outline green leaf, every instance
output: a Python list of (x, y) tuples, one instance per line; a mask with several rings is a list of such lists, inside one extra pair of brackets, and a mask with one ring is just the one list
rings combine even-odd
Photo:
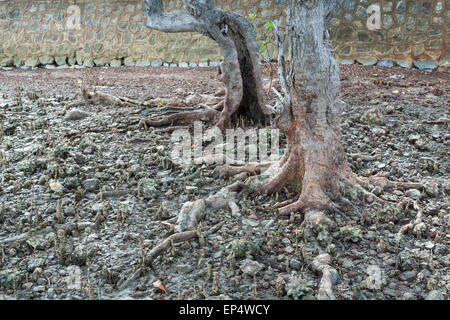
[(270, 30), (270, 29), (274, 28), (274, 24), (269, 22), (270, 23), (266, 23), (265, 25), (266, 29)]

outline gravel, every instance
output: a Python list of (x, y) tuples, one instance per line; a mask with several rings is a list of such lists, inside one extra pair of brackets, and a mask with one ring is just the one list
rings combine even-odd
[[(233, 215), (227, 208), (207, 214), (200, 226), (201, 239), (176, 244), (150, 266), (142, 265), (143, 257), (171, 233), (171, 229), (184, 202), (207, 197), (223, 188), (213, 165), (177, 166), (170, 161), (171, 135), (159, 129), (139, 130), (136, 125), (148, 109), (138, 107), (80, 106), (78, 111), (67, 106), (78, 96), (80, 83), (93, 89), (142, 101), (156, 97), (178, 95), (174, 92), (214, 94), (221, 85), (215, 78), (215, 68), (182, 68), (122, 67), (118, 68), (9, 70), (0, 74), (0, 298), (36, 299), (256, 299), (317, 299), (320, 277), (311, 270), (311, 261), (319, 253), (329, 253), (340, 280), (333, 288), (339, 300), (372, 299), (448, 299), (450, 285), (449, 236), (450, 224), (449, 200), (450, 185), (448, 164), (450, 140), (448, 129), (449, 76), (441, 73), (430, 73), (396, 68), (350, 66), (342, 66), (342, 95), (346, 105), (342, 118), (343, 142), (351, 169), (363, 176), (388, 172), (390, 180), (421, 182), (424, 188), (397, 191), (372, 187), (376, 195), (396, 203), (408, 198), (415, 199), (423, 210), (423, 224), (399, 239), (397, 235), (401, 227), (415, 219), (417, 212), (410, 206), (398, 211), (394, 206), (381, 207), (369, 199), (363, 204), (359, 194), (353, 191), (345, 196), (353, 205), (343, 203), (343, 214), (329, 213), (334, 224), (330, 229), (317, 231), (300, 227), (304, 217), (299, 213), (287, 219), (278, 215), (271, 204), (292, 198), (292, 194), (280, 193), (277, 197), (237, 198), (241, 215)], [(163, 283), (168, 292), (152, 287), (157, 279)], [(370, 160), (350, 156), (356, 154), (370, 156)], [(286, 147), (283, 136), (279, 147)]]

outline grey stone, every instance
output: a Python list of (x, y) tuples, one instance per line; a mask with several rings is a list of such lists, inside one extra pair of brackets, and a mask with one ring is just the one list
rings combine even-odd
[(25, 66), (34, 67), (38, 66), (39, 64), (39, 62), (38, 58), (34, 57), (32, 57), (28, 58), (25, 62)]
[(372, 66), (376, 64), (377, 63), (377, 59), (374, 57), (360, 57), (356, 59), (357, 62), (365, 66)]
[(22, 283), (25, 279), (25, 272), (20, 271), (16, 269), (2, 269), (4, 270), (0, 270), (0, 287), (13, 289), (15, 284), (16, 287), (20, 287)]
[(426, 300), (445, 300), (444, 296), (442, 292), (438, 290), (434, 290), (430, 292), (425, 299)]
[(100, 181), (97, 179), (88, 179), (83, 182), (83, 188), (87, 191), (94, 191), (98, 189), (100, 184)]
[(238, 239), (239, 240), (234, 240), (231, 244), (231, 250), (235, 257), (238, 258), (242, 258), (246, 256), (247, 255), (252, 255), (257, 253), (260, 249), (261, 244), (257, 241), (246, 240)]
[(118, 67), (122, 66), (122, 61), (120, 60), (114, 59), (116, 60), (112, 60), (110, 63), (110, 66), (113, 67)]
[(13, 61), (14, 66), (17, 67), (21, 66), (23, 62), (23, 59), (19, 56), (14, 56)]
[(62, 193), (64, 190), (64, 188), (62, 184), (58, 182), (53, 182), (49, 184), (50, 189), (54, 192), (57, 193)]
[(96, 66), (105, 66), (107, 63), (106, 58), (103, 57), (101, 58), (94, 59), (94, 62)]
[(94, 66), (94, 62), (93, 62), (92, 58), (88, 58), (84, 60), (83, 65), (85, 67), (92, 67)]
[(72, 109), (74, 110), (70, 110), (64, 119), (66, 121), (76, 121), (84, 119), (88, 117), (89, 115), (89, 113), (83, 111), (78, 109)]
[(304, 279), (297, 277), (292, 277), (290, 281), (287, 285), (286, 287), (287, 293), (288, 296), (292, 296), (295, 299), (308, 295), (313, 292), (312, 285), (311, 283)]
[(418, 69), (422, 71), (426, 71), (430, 72), (438, 68), (438, 66), (439, 66), (437, 62), (432, 60), (423, 60), (419, 61), (415, 61), (414, 63), (414, 66), (418, 68)]
[(390, 60), (384, 60), (379, 62), (378, 61), (377, 66), (392, 68), (390, 67), (393, 67), (395, 65), (394, 61)]
[(77, 63), (77, 61), (75, 57), (69, 57), (68, 60), (68, 64), (71, 66), (75, 66)]
[(5, 58), (0, 58), (0, 66), (4, 67), (8, 67), (13, 65), (13, 59), (12, 59), (8, 57), (3, 57)]
[(159, 59), (153, 59), (151, 62), (151, 66), (154, 67), (159, 67), (163, 65), (163, 61)]
[(157, 181), (154, 179), (143, 179), (139, 181), (139, 187), (141, 188), (142, 196), (146, 199), (150, 199), (154, 198), (157, 191), (156, 186), (157, 188)]
[(146, 59), (141, 59), (136, 62), (136, 66), (139, 67), (146, 67), (151, 65), (151, 63), (148, 59), (144, 58)]
[(407, 196), (415, 200), (420, 200), (421, 196), (421, 192), (419, 190), (415, 189), (411, 189), (406, 192), (406, 196)]
[(135, 63), (133, 59), (131, 58), (133, 57), (126, 57), (124, 60), (124, 65), (127, 66), (135, 66)]
[(49, 65), (54, 63), (54, 58), (50, 56), (46, 56), (48, 55), (39, 57), (39, 62), (43, 65)]
[(43, 267), (45, 264), (45, 260), (42, 258), (33, 258), (29, 260), (27, 264), (27, 271), (29, 272), (33, 272), (36, 268), (41, 267)]
[(256, 275), (263, 269), (264, 265), (256, 261), (251, 260), (249, 259), (245, 259), (240, 267), (240, 268), (243, 273), (252, 277)]
[(55, 61), (58, 66), (61, 66), (66, 64), (67, 62), (67, 57), (65, 56), (57, 56), (56, 58), (55, 56)]
[(339, 59), (338, 62), (339, 64), (346, 65), (351, 65), (355, 63), (355, 60), (351, 59)]

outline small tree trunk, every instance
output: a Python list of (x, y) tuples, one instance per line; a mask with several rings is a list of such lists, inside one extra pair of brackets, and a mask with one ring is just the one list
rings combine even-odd
[(268, 119), (268, 111), (264, 105), (262, 80), (258, 57), (259, 45), (256, 40), (256, 32), (252, 24), (242, 16), (216, 8), (213, 0), (183, 0), (185, 11), (174, 11), (166, 14), (163, 10), (162, 0), (146, 0), (148, 11), (147, 27), (164, 32), (199, 32), (215, 40), (220, 47), (224, 60), (220, 66), (220, 79), (224, 82), (226, 89), (226, 95), (224, 101), (224, 105), (221, 115), (217, 114), (218, 121), (217, 125), (222, 128), (230, 125), (231, 121), (239, 116), (243, 116), (250, 121), (256, 124), (264, 124)]
[(272, 192), (278, 190), (287, 184), (294, 185), (301, 193), (299, 201), (284, 208), (280, 211), (285, 214), (304, 209), (326, 209), (330, 207), (329, 192), (337, 193), (339, 189), (339, 181), (351, 173), (347, 164), (344, 149), (341, 143), (341, 133), (340, 122), (341, 111), (339, 67), (332, 54), (331, 46), (327, 38), (327, 21), (340, 0), (318, 1), (290, 0), (287, 27), (290, 51), (290, 68), (287, 81), (289, 104), (275, 121), (288, 138), (288, 149), (289, 155), (278, 176), (271, 182), (262, 188), (261, 192)]

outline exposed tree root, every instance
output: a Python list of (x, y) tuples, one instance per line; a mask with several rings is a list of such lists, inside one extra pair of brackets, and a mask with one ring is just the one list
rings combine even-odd
[(355, 179), (362, 185), (367, 185), (367, 180), (373, 183), (374, 185), (379, 186), (386, 190), (393, 189), (401, 190), (414, 189), (422, 189), (424, 184), (412, 182), (400, 182), (392, 181), (388, 179), (389, 173), (384, 172), (378, 174), (374, 176), (361, 178), (355, 175)]
[(157, 118), (148, 118), (140, 121), (139, 126), (141, 128), (156, 127), (160, 127), (177, 124), (184, 123), (191, 121), (207, 121), (216, 119), (221, 113), (213, 109), (206, 109), (208, 110), (203, 110), (187, 112), (176, 113), (171, 115), (166, 116)]
[(399, 241), (400, 241), (403, 235), (408, 232), (412, 230), (419, 236), (420, 236), (424, 227), (423, 222), (423, 211), (416, 201), (410, 199), (408, 200), (403, 202), (398, 205), (401, 207), (407, 207), (411, 205), (417, 212), (416, 218), (406, 225), (402, 226), (399, 231), (396, 237), (398, 242)]
[(331, 264), (331, 258), (329, 254), (321, 254), (314, 259), (311, 265), (313, 271), (317, 273), (322, 276), (320, 281), (317, 299), (320, 300), (337, 300), (333, 292), (333, 287), (337, 282), (338, 278), (339, 278), (337, 270), (330, 266)]
[(146, 264), (151, 265), (155, 258), (156, 258), (160, 255), (166, 250), (170, 248), (173, 244), (181, 242), (188, 241), (199, 236), (196, 230), (192, 231), (189, 231), (178, 233), (173, 234), (158, 245), (150, 251), (146, 258)]
[(204, 218), (206, 214), (214, 212), (221, 209), (229, 208), (233, 216), (240, 216), (240, 211), (238, 206), (236, 203), (236, 196), (238, 191), (245, 187), (243, 183), (238, 181), (229, 186), (223, 188), (215, 194), (205, 199), (201, 199), (191, 202), (186, 202), (181, 209), (174, 229), (175, 233), (163, 241), (161, 243), (151, 250), (146, 259), (146, 263), (151, 265), (154, 260), (166, 250), (171, 247), (173, 243), (191, 240), (192, 239), (198, 237), (199, 233), (197, 229), (199, 222)]
[(125, 97), (118, 97), (105, 93), (94, 90), (93, 92), (86, 88), (82, 87), (81, 86), (82, 100), (78, 100), (71, 103), (68, 106), (72, 108), (87, 104), (94, 104), (92, 105), (101, 104), (108, 104), (117, 106), (122, 107), (135, 107), (139, 105), (139, 103)]
[(246, 173), (253, 176), (261, 173), (261, 170), (266, 169), (273, 164), (269, 162), (267, 163), (251, 163), (241, 166), (235, 166), (228, 164), (226, 164), (219, 169), (219, 177), (223, 179), (227, 179), (232, 176), (235, 176), (242, 173)]
[[(220, 65), (217, 78), (225, 84), (224, 98), (223, 102), (212, 107), (213, 110), (222, 110), (219, 116), (214, 118), (218, 127), (222, 129), (230, 125), (233, 120), (242, 116), (255, 123), (262, 124), (267, 122), (269, 113), (265, 107), (263, 96), (263, 87), (261, 79), (261, 72), (258, 58), (259, 44), (256, 40), (256, 31), (253, 25), (243, 16), (217, 8), (214, 1), (207, 1), (187, 0), (183, 1), (184, 10), (174, 10), (168, 13), (164, 11), (162, 0), (146, 0), (145, 4), (147, 8), (147, 27), (164, 32), (198, 32), (214, 40), (218, 45), (224, 58)], [(189, 120), (192, 118), (180, 116), (174, 120)], [(168, 120), (161, 121), (155, 124), (173, 122)], [(146, 121), (148, 126), (154, 123)], [(198, 118), (193, 116), (195, 121)]]

